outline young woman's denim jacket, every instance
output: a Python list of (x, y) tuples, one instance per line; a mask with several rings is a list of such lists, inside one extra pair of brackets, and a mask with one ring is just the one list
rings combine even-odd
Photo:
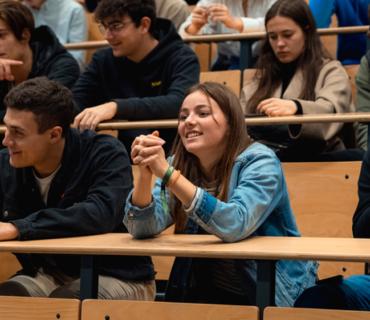
[[(227, 202), (223, 202), (203, 190), (193, 210), (189, 215), (189, 219), (185, 233), (198, 233), (198, 225), (211, 234), (215, 235), (226, 242), (234, 242), (252, 236), (300, 236), (290, 204), (286, 184), (279, 160), (271, 150), (258, 143), (254, 143), (241, 153), (235, 161), (230, 180), (228, 198)], [(292, 306), (297, 297), (307, 288), (314, 285), (316, 279), (317, 263), (311, 261), (283, 260), (276, 263), (276, 306)], [(136, 238), (145, 238), (158, 234), (173, 223), (171, 215), (163, 209), (160, 197), (160, 186), (161, 180), (157, 179), (153, 194), (154, 201), (146, 208), (139, 208), (132, 205), (130, 193), (126, 203), (124, 222), (130, 233)], [(255, 287), (256, 271), (256, 265), (253, 260), (238, 260), (239, 268), (244, 273), (244, 279), (250, 279), (254, 284), (240, 284), (248, 288)], [(191, 266), (182, 257), (182, 262), (174, 265), (171, 276), (182, 276), (187, 270), (173, 270), (177, 268), (185, 268)], [(181, 279), (171, 279), (178, 282), (176, 286), (181, 286)]]

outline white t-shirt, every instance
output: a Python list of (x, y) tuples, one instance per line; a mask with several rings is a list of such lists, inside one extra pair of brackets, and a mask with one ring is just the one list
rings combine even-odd
[(46, 177), (42, 178), (38, 177), (34, 170), (33, 169), (33, 174), (39, 187), (39, 190), (42, 198), (45, 205), (47, 205), (48, 193), (50, 189), (51, 183), (53, 179), (59, 170), (61, 166), (60, 164), (59, 166), (53, 173)]

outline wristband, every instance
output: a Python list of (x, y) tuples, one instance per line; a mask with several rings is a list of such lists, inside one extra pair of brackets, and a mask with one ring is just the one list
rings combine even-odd
[(163, 187), (166, 186), (170, 179), (172, 175), (175, 170), (173, 166), (169, 166), (164, 175), (162, 179), (162, 185)]
[(174, 171), (174, 167), (173, 166), (169, 166), (164, 175), (162, 179), (160, 195), (161, 201), (162, 206), (165, 213), (168, 213), (169, 211), (168, 205), (166, 199), (165, 188), (171, 177)]

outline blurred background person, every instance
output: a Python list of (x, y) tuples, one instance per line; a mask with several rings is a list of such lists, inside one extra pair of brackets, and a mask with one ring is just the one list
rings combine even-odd
[[(179, 31), (182, 36), (201, 34), (218, 34), (235, 33), (265, 31), (264, 21), (264, 17), (268, 9), (276, 0), (217, 0), (200, 0), (193, 9), (191, 14), (181, 26)], [(240, 45), (238, 41), (230, 41), (217, 44), (217, 57), (212, 67), (212, 70), (239, 69), (239, 65)], [(258, 53), (258, 46), (254, 44), (252, 52), (255, 58)]]
[[(351, 88), (348, 76), (340, 62), (332, 59), (323, 47), (317, 32), (312, 14), (306, 2), (301, 0), (278, 0), (267, 13), (265, 21), (267, 34), (257, 64), (257, 70), (254, 78), (245, 85), (242, 91), (241, 101), (246, 115), (257, 114), (273, 117), (306, 114), (333, 113), (349, 112), (354, 110), (351, 100)], [(249, 127), (249, 134), (256, 140), (266, 144), (276, 151), (280, 159), (285, 161), (312, 160), (322, 153), (331, 151), (344, 150), (345, 146), (340, 135), (343, 127), (343, 123), (287, 125), (261, 126)]]
[[(85, 13), (83, 6), (74, 0), (22, 0), (30, 9), (34, 17), (36, 27), (44, 25), (49, 26), (54, 32), (62, 44), (86, 41), (87, 39), (87, 23)], [(85, 61), (85, 50), (71, 50), (70, 52), (78, 62), (80, 66), (83, 66)]]

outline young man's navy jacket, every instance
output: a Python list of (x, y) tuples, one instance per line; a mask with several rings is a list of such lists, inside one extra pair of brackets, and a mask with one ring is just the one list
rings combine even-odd
[[(126, 150), (118, 140), (106, 135), (98, 135), (90, 131), (85, 131), (80, 134), (74, 129), (69, 129), (66, 133), (66, 140), (60, 169), (52, 181), (48, 195), (47, 206), (43, 202), (31, 167), (17, 169), (10, 166), (8, 150), (4, 149), (0, 151), (0, 221), (12, 223), (19, 229), (19, 240), (39, 239), (78, 236), (126, 231), (122, 223), (124, 202), (132, 186), (132, 173)], [(154, 278), (154, 271), (150, 257), (108, 256), (103, 256), (98, 262), (98, 270), (99, 274), (109, 275), (124, 280), (150, 280)], [(22, 273), (34, 276), (40, 267), (53, 275), (61, 273), (72, 276), (79, 276), (80, 260), (79, 256), (63, 255), (19, 254), (17, 256), (23, 268)]]
[[(137, 63), (125, 57), (114, 57), (111, 47), (96, 51), (86, 70), (80, 77), (73, 88), (74, 99), (80, 109), (96, 106), (114, 100), (118, 105), (116, 118), (133, 121), (177, 118), (179, 110), (187, 89), (199, 81), (200, 66), (194, 51), (181, 39), (171, 21), (157, 17), (153, 36), (159, 41), (157, 46), (141, 61)], [(153, 130), (126, 130), (120, 132), (120, 137), (128, 150), (135, 136), (151, 133)], [(161, 130), (161, 137), (167, 141), (167, 136), (172, 137), (169, 131)]]

